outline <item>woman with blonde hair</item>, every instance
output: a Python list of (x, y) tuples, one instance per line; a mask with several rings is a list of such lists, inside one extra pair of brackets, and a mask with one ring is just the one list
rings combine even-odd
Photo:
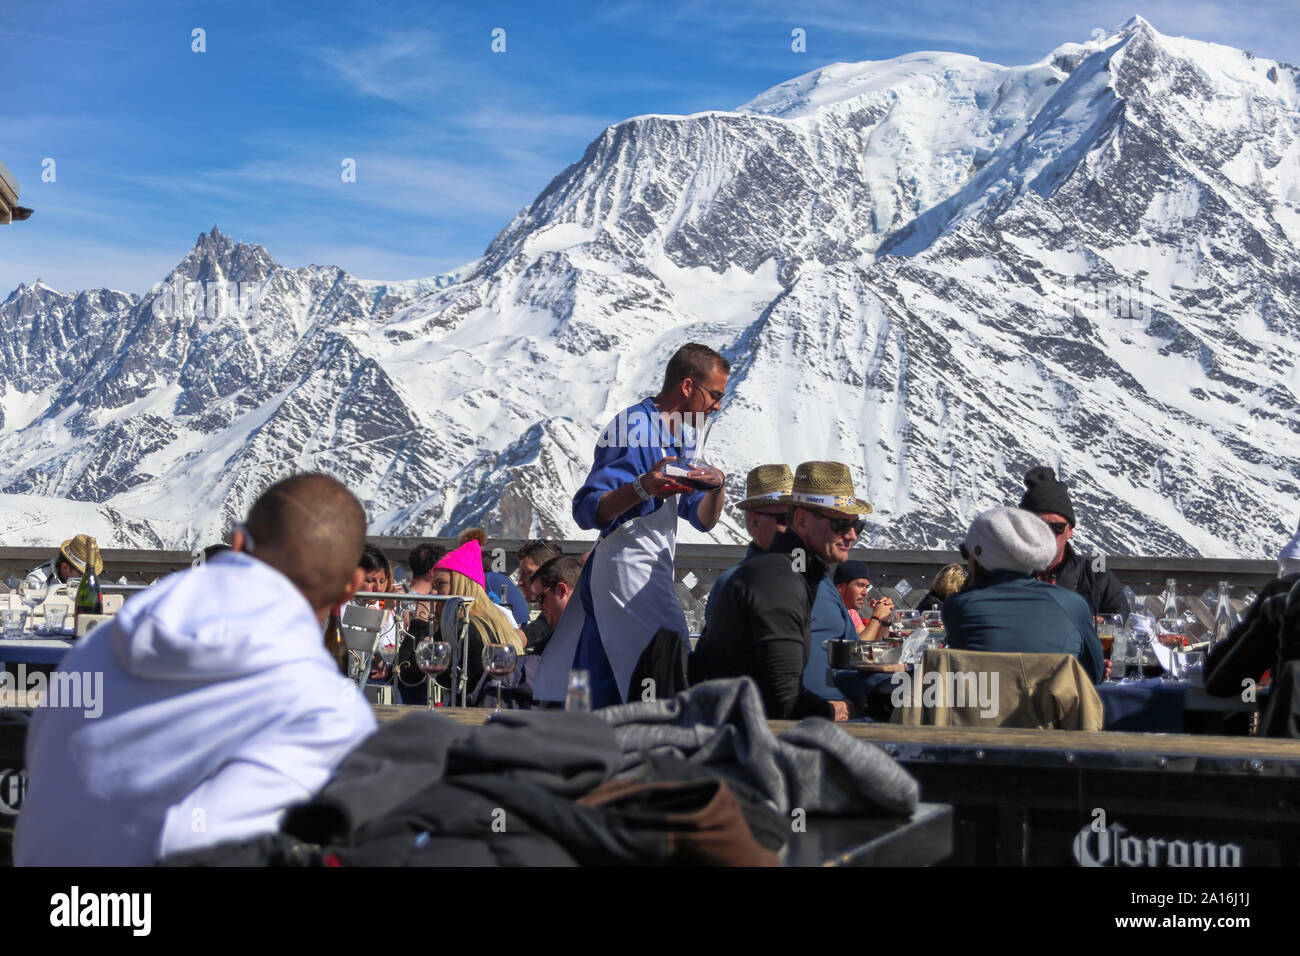
[[(467, 667), (469, 688), (471, 693), (478, 687), (484, 671), (482, 657), (484, 646), (490, 643), (510, 645), (522, 656), (526, 639), (506, 616), (506, 612), (492, 601), (485, 590), (481, 547), (478, 541), (472, 539), (448, 553), (433, 566), (432, 593), (469, 598), (469, 639)], [(406, 641), (399, 656), (399, 679), (406, 687), (403, 693), (403, 702), (414, 703), (412, 692), (425, 678), (414, 662), (414, 641)], [(430, 624), (431, 638), (438, 627), (440, 615), (436, 614)], [(446, 676), (437, 678), (445, 687)], [(439, 639), (452, 640), (454, 635), (444, 636)]]
[(933, 610), (941, 610), (944, 601), (947, 597), (960, 591), (966, 583), (968, 575), (967, 569), (959, 564), (949, 564), (942, 568), (935, 576), (932, 582), (930, 590), (917, 606), (916, 610), (920, 611)]

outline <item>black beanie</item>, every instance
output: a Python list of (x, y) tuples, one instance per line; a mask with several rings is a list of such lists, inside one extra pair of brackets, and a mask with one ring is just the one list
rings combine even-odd
[(1043, 466), (1037, 466), (1029, 470), (1024, 477), (1027, 490), (1020, 503), (1021, 508), (1036, 512), (1059, 514), (1067, 520), (1071, 526), (1077, 524), (1069, 495), (1064, 483), (1056, 479), (1053, 469)]

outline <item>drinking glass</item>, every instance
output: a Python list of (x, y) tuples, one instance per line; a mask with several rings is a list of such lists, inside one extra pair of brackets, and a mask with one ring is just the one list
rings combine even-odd
[(678, 445), (675, 449), (677, 461), (665, 466), (663, 472), (665, 476), (671, 477), (680, 483), (698, 490), (714, 490), (719, 486), (714, 477), (691, 477), (691, 472), (704, 467), (708, 467), (703, 457), (704, 447), (714, 419), (709, 417), (702, 420), (688, 421), (682, 423), (680, 433), (676, 438)]
[(5, 609), (0, 613), (3, 623), (3, 634), (5, 639), (10, 640), (22, 639), (24, 631), (25, 621), (29, 612), (19, 609)]
[(46, 606), (46, 628), (48, 633), (52, 635), (57, 635), (62, 633), (68, 608), (63, 604), (52, 604)]
[(1103, 614), (1096, 617), (1097, 634), (1103, 653), (1104, 660), (1112, 660), (1113, 645), (1117, 637), (1123, 640), (1124, 622), (1123, 616), (1118, 614)]
[(899, 636), (906, 637), (913, 631), (920, 627), (922, 622), (922, 616), (919, 611), (908, 609), (896, 609), (893, 616), (893, 628), (898, 632)]
[(377, 649), (377, 654), (386, 665), (391, 666), (394, 662), (398, 653), (398, 639), (395, 615), (391, 612), (386, 612)]
[(1171, 655), (1171, 673), (1173, 678), (1178, 681), (1191, 681), (1193, 677), (1202, 672), (1205, 658), (1205, 650), (1199, 649), (1192, 650), (1174, 649)]
[(1169, 657), (1170, 663), (1167, 669), (1169, 680), (1182, 680), (1182, 675), (1178, 673), (1174, 658), (1180, 652), (1187, 642), (1187, 623), (1180, 617), (1158, 619), (1155, 633), (1154, 640), (1169, 649)]
[(415, 647), (415, 658), (418, 668), (429, 677), (428, 681), (429, 685), (428, 708), (435, 707), (435, 676), (445, 672), (451, 663), (451, 646), (449, 642), (426, 638)]
[(48, 586), (43, 582), (38, 585), (30, 584), (25, 582), (20, 586), (19, 593), (20, 599), (30, 612), (45, 601), (48, 595)]
[(941, 617), (941, 612), (937, 610), (929, 610), (921, 613), (921, 620), (922, 626), (931, 631), (942, 631), (944, 626)]
[(564, 707), (565, 710), (576, 711), (591, 711), (591, 703), (589, 671), (582, 669), (575, 669), (570, 672)]
[(1177, 649), (1183, 648), (1187, 641), (1187, 623), (1180, 616), (1171, 618), (1162, 618), (1157, 621), (1156, 638), (1162, 645)]
[(496, 687), (496, 703), (495, 712), (501, 712), (501, 693), (502, 683), (500, 679), (514, 672), (516, 666), (517, 656), (514, 646), (506, 644), (485, 644), (482, 659), (485, 670), (495, 678), (494, 682)]
[(1124, 632), (1126, 636), (1125, 647), (1125, 654), (1123, 658), (1124, 674), (1121, 683), (1139, 681), (1145, 677), (1158, 675), (1162, 670), (1150, 649), (1150, 645), (1155, 627), (1155, 619), (1142, 614), (1132, 612), (1126, 620)]

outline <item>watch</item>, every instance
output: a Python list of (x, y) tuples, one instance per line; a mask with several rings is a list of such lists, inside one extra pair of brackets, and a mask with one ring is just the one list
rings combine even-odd
[(632, 482), (632, 486), (638, 495), (641, 501), (645, 501), (651, 499), (653, 496), (642, 487), (641, 478), (643, 476), (638, 475)]

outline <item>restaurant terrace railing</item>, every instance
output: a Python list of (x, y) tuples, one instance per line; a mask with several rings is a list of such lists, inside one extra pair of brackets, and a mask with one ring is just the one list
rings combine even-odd
[[(1221, 581), (1228, 581), (1233, 606), (1239, 613), (1262, 585), (1277, 575), (1277, 563), (1270, 560), (1212, 559), (1148, 556), (1104, 556), (1104, 567), (1117, 575), (1141, 604), (1154, 612), (1161, 610), (1166, 579), (1176, 579), (1180, 611), (1189, 612), (1197, 621), (1191, 628), (1195, 636), (1212, 625), (1215, 596), (1206, 594)], [(898, 607), (913, 607), (924, 597), (935, 574), (946, 564), (962, 562), (957, 552), (858, 548), (851, 556), (868, 564), (874, 589), (892, 598)], [(719, 573), (744, 559), (745, 546), (708, 544), (678, 544), (676, 556), (677, 594), (693, 633), (702, 630), (705, 601)], [(200, 552), (170, 550), (104, 549), (105, 583), (147, 583), (169, 573), (191, 567), (200, 560)], [(0, 584), (11, 576), (20, 577), (53, 556), (53, 547), (0, 547)], [(384, 551), (402, 578), (410, 550), (425, 541), (449, 549), (458, 545), (454, 538), (376, 536), (367, 539)], [(519, 539), (490, 539), (484, 550), (484, 567), (514, 576), (517, 565), (516, 553), (525, 542)], [(591, 540), (559, 541), (566, 554), (581, 555), (592, 547)]]

